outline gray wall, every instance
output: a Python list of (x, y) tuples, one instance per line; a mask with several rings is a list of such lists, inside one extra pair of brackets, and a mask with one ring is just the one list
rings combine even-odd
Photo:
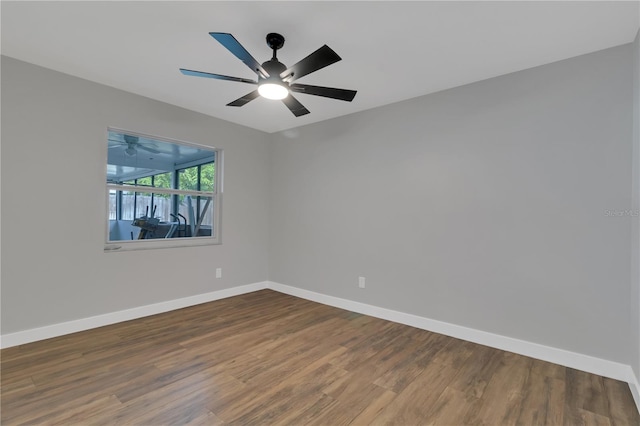
[[(2, 330), (3, 334), (261, 281), (267, 279), (268, 141), (264, 133), (8, 58), (2, 56), (2, 277)], [(223, 244), (218, 246), (108, 253), (103, 252), (106, 219), (105, 176), (107, 126), (223, 148), (225, 157), (223, 220)], [(211, 271), (216, 267), (223, 267), (223, 279), (215, 279)]]
[[(270, 217), (270, 280), (280, 283), (624, 363), (630, 363), (630, 217), (610, 217), (604, 212), (628, 209), (631, 190), (632, 66), (631, 45), (626, 45), (273, 135)], [(358, 289), (357, 276), (367, 277), (367, 289)]]
[[(640, 216), (632, 217), (631, 286), (631, 299), (632, 310), (631, 323), (632, 367), (640, 383)], [(633, 148), (632, 165), (633, 169), (632, 190), (632, 210), (640, 213), (640, 30), (633, 44)]]
[[(269, 279), (293, 286), (626, 363), (640, 371), (638, 257), (631, 261), (629, 246), (638, 251), (638, 222), (628, 217), (607, 216), (604, 212), (628, 209), (633, 183), (634, 206), (638, 206), (638, 154), (631, 165), (632, 145), (640, 152), (637, 115), (629, 114), (633, 102), (638, 103), (638, 70), (632, 71), (632, 47), (638, 64), (638, 40), (632, 45), (623, 46), (278, 134), (270, 135), (7, 58), (2, 57), (2, 330), (3, 334)], [(107, 125), (225, 149), (224, 244), (219, 246), (112, 253), (102, 252), (106, 209), (103, 190), (106, 153), (104, 138)], [(224, 278), (216, 281), (208, 268), (224, 267)], [(357, 289), (357, 276), (367, 277), (367, 289)]]

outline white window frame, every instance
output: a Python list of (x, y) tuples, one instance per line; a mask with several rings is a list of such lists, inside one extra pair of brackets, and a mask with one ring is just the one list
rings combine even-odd
[[(106, 199), (105, 214), (103, 221), (105, 225), (105, 235), (104, 252), (110, 252), (185, 247), (216, 245), (222, 244), (221, 220), (223, 187), (223, 150), (221, 149), (189, 142), (144, 134), (112, 127), (108, 127), (103, 140), (108, 141), (108, 132), (116, 132), (167, 143), (189, 146), (210, 151), (215, 154), (215, 171), (213, 191), (201, 191), (185, 190), (107, 183), (105, 187), (105, 195)], [(158, 239), (110, 241), (109, 198), (111, 190), (121, 191), (176, 195), (190, 195), (194, 197), (212, 197), (212, 207), (213, 221), (212, 225), (213, 235), (211, 236)], [(105, 165), (104, 175), (106, 183), (108, 154), (105, 154)], [(105, 144), (105, 153), (109, 145)]]

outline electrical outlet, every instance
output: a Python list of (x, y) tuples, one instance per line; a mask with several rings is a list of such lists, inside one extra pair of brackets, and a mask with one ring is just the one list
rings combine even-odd
[(359, 288), (365, 288), (365, 277), (359, 277), (358, 280)]
[(216, 278), (221, 278), (222, 276), (222, 268), (216, 268)]

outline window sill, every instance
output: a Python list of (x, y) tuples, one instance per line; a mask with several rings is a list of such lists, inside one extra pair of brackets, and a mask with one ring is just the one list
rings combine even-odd
[(153, 240), (129, 241), (125, 241), (109, 242), (104, 245), (104, 252), (107, 253), (132, 251), (141, 250), (152, 250), (170, 248), (193, 247), (217, 245), (222, 243), (216, 238), (198, 237), (197, 239), (185, 238), (172, 239), (168, 240), (163, 239)]

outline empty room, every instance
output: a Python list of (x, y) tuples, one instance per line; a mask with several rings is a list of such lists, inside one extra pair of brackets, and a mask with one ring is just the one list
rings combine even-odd
[(0, 422), (4, 425), (531, 425), (640, 425), (640, 1), (251, 1), (139, 1), (1, 1), (0, 5), (1, 57), (1, 189)]

